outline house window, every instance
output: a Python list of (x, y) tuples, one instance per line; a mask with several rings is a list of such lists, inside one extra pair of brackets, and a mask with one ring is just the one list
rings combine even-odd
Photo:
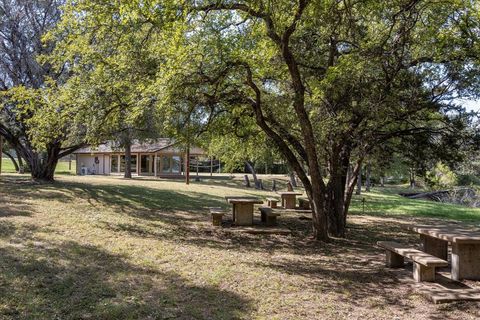
[[(133, 172), (133, 173), (137, 171), (137, 155), (131, 155), (131, 172)], [(125, 172), (125, 155), (121, 155), (120, 158), (120, 172)]]
[(164, 173), (170, 173), (171, 171), (170, 157), (168, 156), (163, 156), (161, 157), (162, 161), (162, 168), (161, 172)]
[(141, 173), (152, 173), (152, 170), (153, 156), (149, 155), (141, 155), (140, 167)]
[(181, 171), (181, 157), (179, 156), (173, 156), (172, 159), (172, 173), (180, 173)]
[(119, 167), (118, 164), (119, 166), (118, 159), (118, 155), (112, 155), (111, 158), (111, 172), (118, 172)]

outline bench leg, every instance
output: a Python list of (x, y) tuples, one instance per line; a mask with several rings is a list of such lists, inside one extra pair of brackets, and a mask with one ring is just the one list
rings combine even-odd
[(404, 257), (394, 252), (387, 250), (386, 251), (386, 266), (392, 268), (399, 268), (404, 266)]
[(269, 226), (275, 226), (276, 224), (276, 216), (266, 216), (266, 225)]
[(480, 280), (480, 244), (461, 244), (454, 242), (452, 245), (452, 279), (459, 281), (463, 279)]
[(435, 280), (435, 267), (427, 267), (418, 263), (414, 262), (413, 263), (413, 276), (415, 281), (418, 282), (426, 281), (429, 282), (434, 282)]
[(265, 223), (267, 219), (266, 216), (266, 214), (263, 210), (259, 212), (261, 212), (261, 222)]
[(223, 216), (221, 215), (214, 215), (216, 214), (212, 215), (212, 225), (215, 226), (221, 226), (222, 224)]

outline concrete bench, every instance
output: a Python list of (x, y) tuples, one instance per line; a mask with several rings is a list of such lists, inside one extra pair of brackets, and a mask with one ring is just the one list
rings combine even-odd
[(404, 258), (407, 258), (413, 261), (413, 276), (416, 282), (426, 281), (435, 282), (435, 268), (448, 266), (448, 262), (444, 260), (421, 251), (393, 241), (379, 241), (376, 245), (386, 250), (386, 265), (393, 268), (404, 267)]
[(278, 213), (273, 212), (272, 208), (268, 207), (261, 207), (259, 208), (261, 215), (261, 221), (265, 223), (268, 226), (275, 226), (277, 222), (276, 223), (276, 218), (281, 215)]
[(271, 208), (277, 208), (277, 205), (279, 201), (279, 199), (270, 197), (270, 198), (265, 199), (267, 200), (267, 206)]
[(223, 218), (223, 217), (226, 213), (226, 211), (221, 208), (210, 208), (210, 213), (212, 217), (212, 225), (215, 226), (221, 226)]
[(310, 203), (309, 199), (305, 198), (300, 198), (298, 199), (299, 203), (299, 208), (305, 210), (310, 210)]

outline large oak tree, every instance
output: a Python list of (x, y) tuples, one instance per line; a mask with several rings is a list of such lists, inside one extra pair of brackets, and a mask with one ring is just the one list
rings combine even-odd
[[(478, 2), (446, 1), (330, 1), (326, 0), (260, 1), (192, 1), (184, 24), (184, 37), (178, 41), (166, 78), (174, 99), (165, 100), (172, 104), (182, 96), (197, 96), (200, 105), (208, 104), (220, 114), (219, 109), (229, 111), (242, 108), (277, 146), (301, 180), (312, 205), (314, 234), (317, 239), (326, 240), (331, 236), (345, 236), (347, 214), (358, 171), (365, 157), (372, 149), (390, 139), (455, 129), (451, 126), (453, 114), (446, 112), (455, 96), (475, 95), (478, 91), (478, 59), (479, 45)], [(353, 172), (347, 173), (353, 164)]]

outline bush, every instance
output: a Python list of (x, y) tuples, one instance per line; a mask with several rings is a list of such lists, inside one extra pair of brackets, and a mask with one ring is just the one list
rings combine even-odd
[(426, 182), (429, 187), (435, 190), (449, 188), (456, 186), (458, 181), (457, 176), (448, 166), (440, 162), (438, 162), (432, 170), (427, 172), (426, 178)]

